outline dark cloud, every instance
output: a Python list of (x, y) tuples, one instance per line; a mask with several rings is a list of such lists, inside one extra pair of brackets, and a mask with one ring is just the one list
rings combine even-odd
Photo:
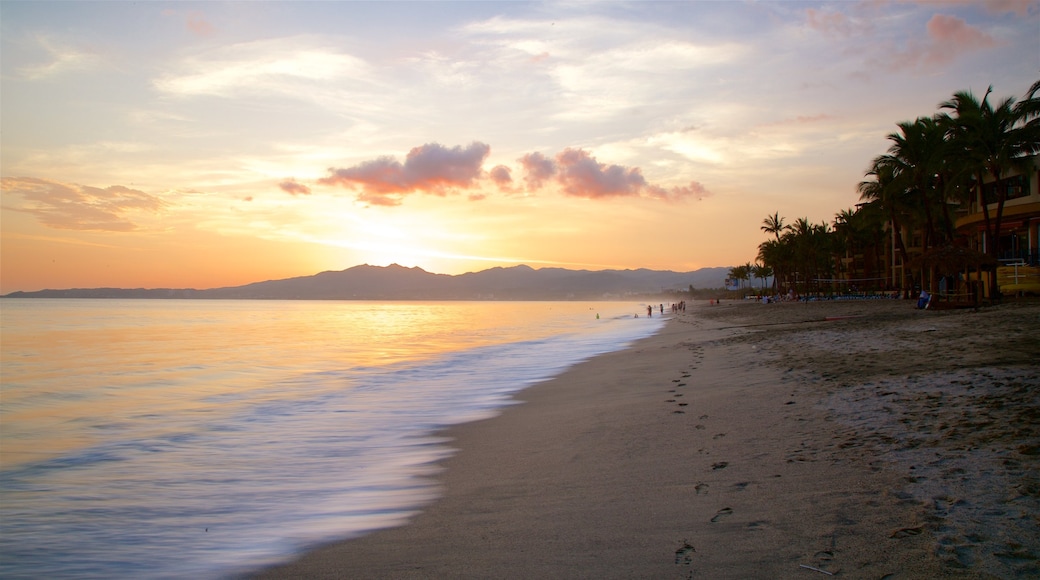
[(431, 143), (411, 149), (403, 164), (392, 157), (384, 156), (347, 168), (330, 168), (328, 177), (320, 179), (319, 183), (362, 190), (357, 199), (375, 205), (399, 205), (404, 195), (415, 192), (423, 192), (442, 196), (452, 191), (472, 188), (482, 175), (482, 164), (491, 151), (487, 144), (475, 142), (465, 148), (458, 146), (449, 148), (437, 143)]
[(123, 232), (136, 230), (137, 226), (126, 216), (136, 212), (158, 212), (167, 205), (159, 198), (141, 191), (117, 185), (104, 188), (62, 183), (38, 178), (21, 177), (2, 179), (0, 187), (5, 195), (19, 195), (24, 202), (16, 206), (5, 204), (5, 209), (25, 212), (34, 215), (44, 225), (58, 229), (91, 230)]
[(280, 183), (279, 184), (279, 188), (292, 195), (308, 195), (312, 192), (309, 187), (294, 181), (296, 180), (291, 178)]

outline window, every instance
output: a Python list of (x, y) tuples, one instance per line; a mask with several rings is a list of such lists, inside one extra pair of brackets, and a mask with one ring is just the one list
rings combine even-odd
[[(1006, 195), (1005, 199), (1009, 200), (1027, 196), (1029, 193), (1029, 181), (1026, 175), (1018, 175), (1003, 179), (1000, 184)], [(984, 199), (987, 205), (998, 202), (998, 192), (996, 188), (996, 182), (984, 185), (983, 190)]]

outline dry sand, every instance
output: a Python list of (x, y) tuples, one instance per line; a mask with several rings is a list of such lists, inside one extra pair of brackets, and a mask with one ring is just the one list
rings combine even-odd
[(849, 578), (1007, 578), (1040, 576), (1040, 304), (1019, 302), (973, 311), (916, 311), (908, 300), (765, 305), (749, 303), (698, 305), (669, 323), (662, 332), (626, 350), (598, 357), (519, 394), (521, 402), (496, 418), (453, 428), (447, 432), (460, 452), (442, 464), (443, 496), (407, 525), (316, 549), (293, 563), (263, 571), (262, 578), (818, 578), (831, 574)]

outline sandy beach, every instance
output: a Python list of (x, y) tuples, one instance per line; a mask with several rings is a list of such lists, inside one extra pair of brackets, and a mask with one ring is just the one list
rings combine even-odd
[(259, 578), (785, 578), (1019, 578), (1040, 576), (1040, 302), (1010, 302), (973, 311), (917, 311), (909, 300), (768, 304), (749, 303), (697, 304), (653, 336), (625, 350), (588, 360), (553, 380), (530, 387), (499, 417), (452, 428), (443, 434), (459, 452), (441, 464), (442, 495), (408, 525), (315, 549), (292, 563), (260, 572)]

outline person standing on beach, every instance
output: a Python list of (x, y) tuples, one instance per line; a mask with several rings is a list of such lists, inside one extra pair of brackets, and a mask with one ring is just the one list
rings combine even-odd
[(652, 312), (653, 310), (652, 305), (648, 305), (647, 310), (648, 314), (647, 315), (648, 317), (652, 317)]

